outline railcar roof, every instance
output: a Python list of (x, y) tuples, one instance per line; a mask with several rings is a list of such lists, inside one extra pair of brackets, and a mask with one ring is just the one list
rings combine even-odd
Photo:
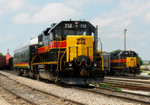
[(16, 48), (14, 51), (14, 52), (22, 48), (27, 47), (31, 45), (39, 44), (38, 43), (38, 37), (35, 37), (33, 38), (28, 41), (17, 47)]

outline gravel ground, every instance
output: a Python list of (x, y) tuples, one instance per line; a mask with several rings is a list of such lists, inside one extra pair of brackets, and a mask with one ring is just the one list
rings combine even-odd
[(0, 88), (0, 105), (32, 105), (30, 104), (29, 104), (24, 101), (20, 99), (16, 99), (18, 98), (12, 94), (8, 92), (4, 89), (1, 87)]
[[(111, 92), (111, 94), (124, 97), (137, 99), (138, 100), (149, 101), (150, 103), (150, 97), (146, 97), (145, 95), (145, 97), (138, 95), (130, 94), (122, 92), (109, 90), (106, 89), (105, 91), (105, 89), (97, 88), (93, 91), (99, 92), (103, 91), (103, 93), (108, 94), (110, 94)], [(128, 92), (132, 92), (130, 91), (124, 90), (124, 91)], [(139, 94), (138, 91), (137, 94)]]
[(0, 95), (0, 105), (10, 105), (4, 98)]
[(141, 76), (150, 77), (150, 75), (147, 74), (149, 73), (142, 73), (138, 76)]
[[(36, 103), (34, 104), (43, 105), (68, 105), (69, 103), (64, 101), (61, 99), (56, 98), (51, 96), (37, 91), (33, 91), (33, 89), (27, 87), (22, 85), (23, 84), (19, 84), (14, 81), (9, 79), (4, 76), (0, 76), (0, 84), (9, 90), (10, 90), (14, 93), (15, 93), (20, 96), (31, 101), (32, 102)], [(20, 101), (16, 99), (14, 100), (19, 101), (16, 103), (14, 104), (16, 105), (18, 102), (20, 102)], [(26, 105), (27, 105), (27, 103), (23, 103)], [(23, 104), (19, 104), (17, 105), (21, 105)], [(9, 99), (12, 100), (13, 100), (13, 99)]]
[(137, 103), (135, 103), (127, 101), (120, 99), (109, 97), (108, 97), (101, 95), (96, 94), (89, 92), (87, 92), (80, 90), (70, 88), (66, 88), (58, 86), (53, 84), (49, 84), (26, 78), (17, 76), (15, 75), (10, 74), (0, 71), (0, 73), (2, 73), (6, 75), (9, 75), (9, 78), (15, 79), (17, 81), (32, 87), (48, 92), (59, 96), (62, 97), (66, 98), (80, 102), (82, 102), (89, 105), (137, 105)]
[(141, 94), (146, 95), (150, 95), (150, 92), (141, 91), (137, 91), (125, 89), (122, 89), (122, 91), (128, 92)]

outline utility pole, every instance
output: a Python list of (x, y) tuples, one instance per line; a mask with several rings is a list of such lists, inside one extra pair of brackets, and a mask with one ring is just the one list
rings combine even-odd
[(125, 29), (124, 32), (124, 51), (126, 51), (126, 33), (127, 29)]

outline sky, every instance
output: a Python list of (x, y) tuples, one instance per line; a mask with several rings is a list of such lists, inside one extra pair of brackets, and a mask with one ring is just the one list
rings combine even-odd
[(117, 49), (124, 49), (124, 30), (127, 29), (126, 33), (127, 41), (126, 50), (133, 50), (137, 52), (140, 57), (144, 60), (150, 60), (150, 0), (0, 0), (0, 51), (5, 55), (9, 47), (9, 53), (13, 56), (14, 49), (18, 46), (26, 42), (39, 34), (53, 23), (57, 23), (64, 20), (85, 20), (91, 22), (94, 26), (98, 25), (98, 36), (101, 40), (103, 44), (103, 50), (108, 52), (113, 51)]

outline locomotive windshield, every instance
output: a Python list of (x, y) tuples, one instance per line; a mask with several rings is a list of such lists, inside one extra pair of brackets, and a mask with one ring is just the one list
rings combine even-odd
[(136, 57), (138, 55), (134, 52), (129, 52), (129, 57)]
[[(70, 35), (87, 35), (88, 32), (87, 29), (81, 29), (77, 30), (64, 30), (64, 34), (65, 36)], [(90, 35), (89, 33), (88, 35)]]
[(70, 22), (64, 22), (63, 25), (63, 35), (62, 33), (63, 36), (62, 37), (66, 38), (67, 35), (82, 35), (87, 36), (85, 35), (90, 35), (94, 36), (95, 30), (94, 26), (92, 25), (88, 22), (76, 22), (72, 21)]

